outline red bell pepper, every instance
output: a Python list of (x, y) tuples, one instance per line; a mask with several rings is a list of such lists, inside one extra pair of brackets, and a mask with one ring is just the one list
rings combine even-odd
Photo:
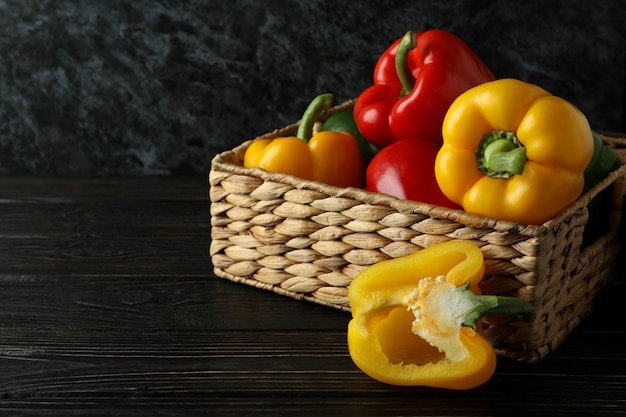
[[(431, 30), (421, 33), (410, 31), (391, 45), (380, 57), (374, 70), (374, 84), (362, 92), (354, 105), (354, 117), (361, 133), (373, 144), (380, 149), (402, 139), (419, 138), (441, 145), (442, 141), (441, 129), (444, 116), (452, 102), (462, 93), (475, 86), (495, 79), (494, 75), (463, 41), (452, 33), (441, 30)], [(395, 73), (391, 70), (393, 61)]]
[(369, 163), (366, 173), (366, 191), (384, 193), (398, 198), (413, 200), (454, 209), (461, 209), (461, 207), (447, 198), (440, 189), (436, 180), (434, 166), (436, 157), (440, 146), (432, 142), (418, 139), (405, 139), (394, 143), (379, 151)]

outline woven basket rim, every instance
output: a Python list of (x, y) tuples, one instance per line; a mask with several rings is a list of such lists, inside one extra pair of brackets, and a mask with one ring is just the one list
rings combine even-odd
[[(402, 213), (418, 213), (427, 215), (434, 218), (453, 221), (469, 226), (479, 228), (489, 228), (500, 232), (513, 231), (522, 235), (534, 237), (541, 236), (558, 226), (562, 221), (576, 211), (586, 207), (592, 198), (608, 187), (626, 172), (626, 164), (623, 160), (621, 165), (604, 179), (551, 219), (540, 225), (527, 225), (466, 212), (458, 209), (451, 209), (422, 202), (402, 199), (381, 193), (367, 191), (363, 189), (350, 187), (346, 188), (337, 187), (320, 182), (307, 180), (288, 174), (269, 172), (259, 168), (248, 168), (228, 162), (238, 155), (243, 153), (252, 142), (261, 138), (278, 137), (298, 127), (298, 123), (293, 124), (244, 142), (233, 149), (216, 154), (211, 162), (211, 168), (235, 174), (256, 177), (263, 180), (288, 184), (297, 188), (308, 189), (341, 198), (352, 198), (368, 204), (389, 206)], [(607, 136), (602, 133), (601, 138), (608, 144), (622, 143), (626, 147), (626, 139)], [(344, 105), (333, 108), (342, 108)]]

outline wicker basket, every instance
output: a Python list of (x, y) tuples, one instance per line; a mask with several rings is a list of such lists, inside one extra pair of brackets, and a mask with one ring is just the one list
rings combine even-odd
[[(214, 157), (209, 175), (210, 212), (212, 219), (210, 254), (215, 274), (223, 278), (272, 291), (282, 295), (348, 311), (347, 288), (353, 278), (366, 267), (380, 261), (410, 254), (436, 243), (456, 239), (469, 241), (481, 248), (486, 262), (486, 276), (481, 286), (484, 293), (510, 295), (524, 299), (536, 305), (537, 319), (531, 324), (521, 323), (510, 317), (482, 320), (487, 336), (499, 355), (534, 364), (554, 350), (591, 310), (593, 299), (611, 278), (618, 250), (618, 232), (626, 189), (624, 155), (620, 148), (626, 148), (626, 140), (602, 135), (604, 141), (615, 146), (622, 159), (622, 166), (554, 218), (539, 226), (518, 224), (353, 188), (339, 188), (286, 175), (242, 167), (243, 156), (250, 141)], [(587, 203), (605, 189), (612, 201), (606, 229), (590, 243), (582, 240), (588, 218)], [(297, 123), (261, 136), (267, 138), (283, 136), (296, 129)], [(353, 102), (347, 102), (330, 110), (326, 115), (349, 108)]]

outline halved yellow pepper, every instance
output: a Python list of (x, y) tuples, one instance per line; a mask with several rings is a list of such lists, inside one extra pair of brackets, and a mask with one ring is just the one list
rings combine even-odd
[(580, 195), (584, 185), (584, 172), (593, 155), (594, 143), (591, 129), (585, 115), (568, 101), (552, 95), (540, 87), (514, 79), (502, 79), (482, 84), (467, 91), (458, 97), (449, 108), (442, 125), (443, 143), (436, 160), (435, 169), (438, 184), (447, 197), (463, 207), (465, 211), (524, 224), (541, 224), (575, 201)]
[(373, 378), (388, 384), (410, 386), (418, 385), (451, 389), (470, 389), (485, 383), (495, 371), (496, 355), (493, 348), (476, 325), (480, 317), (487, 315), (517, 315), (519, 319), (534, 321), (534, 306), (518, 298), (479, 295), (478, 283), (482, 280), (485, 268), (481, 250), (470, 242), (451, 241), (434, 245), (407, 256), (378, 263), (362, 271), (350, 284), (348, 294), (353, 317), (348, 326), (348, 348), (354, 363), (364, 372)]

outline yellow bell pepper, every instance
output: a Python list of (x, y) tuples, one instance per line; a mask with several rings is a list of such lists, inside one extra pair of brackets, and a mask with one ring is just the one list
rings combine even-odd
[(561, 98), (552, 95), (540, 87), (513, 79), (501, 79), (476, 86), (460, 95), (449, 108), (442, 126), (443, 144), (436, 158), (435, 169), (437, 181), (444, 194), (469, 212), (524, 224), (542, 224), (579, 198), (584, 186), (584, 172), (592, 157), (594, 150), (592, 131), (585, 115), (572, 104)]
[(496, 353), (476, 324), (481, 317), (487, 315), (517, 315), (520, 319), (533, 321), (535, 312), (534, 307), (528, 302), (512, 297), (479, 295), (478, 283), (482, 280), (485, 268), (482, 252), (473, 244), (463, 241), (450, 241), (434, 245), (410, 255), (374, 264), (357, 275), (349, 286), (348, 295), (353, 317), (348, 326), (348, 348), (354, 363), (364, 372), (373, 378), (388, 384), (408, 386), (426, 386), (451, 389), (468, 389), (481, 385), (492, 376), (496, 365)]
[(294, 175), (304, 179), (318, 181), (340, 187), (362, 187), (364, 182), (364, 165), (357, 141), (349, 132), (322, 131), (311, 137), (312, 128), (320, 113), (330, 107), (333, 98), (333, 94), (322, 94), (314, 99), (305, 112), (298, 128), (297, 136), (282, 137), (271, 139), (260, 139), (255, 141), (248, 147), (244, 156), (244, 167), (261, 168), (267, 171)]

